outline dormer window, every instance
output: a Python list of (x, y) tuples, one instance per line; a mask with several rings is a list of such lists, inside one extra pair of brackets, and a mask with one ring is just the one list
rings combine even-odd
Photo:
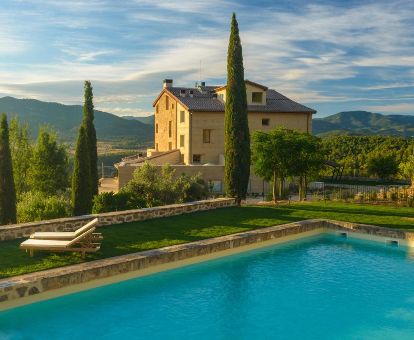
[(263, 98), (263, 92), (252, 92), (252, 103), (255, 103), (262, 104)]

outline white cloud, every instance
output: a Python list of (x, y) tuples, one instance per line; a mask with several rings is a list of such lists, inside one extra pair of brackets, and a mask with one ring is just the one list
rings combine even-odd
[(211, 0), (207, 1), (203, 0), (182, 0), (178, 1), (166, 0), (160, 0), (156, 1), (150, 0), (136, 0), (134, 1), (140, 5), (150, 5), (154, 7), (162, 9), (176, 12), (191, 13), (199, 13), (204, 14), (218, 9), (223, 10), (229, 7), (237, 7), (237, 3), (223, 0)]
[[(364, 70), (380, 66), (384, 68), (405, 65), (411, 67), (414, 63), (414, 38), (411, 34), (414, 13), (413, 6), (394, 2), (383, 2), (364, 4), (349, 8), (324, 5), (308, 5), (295, 12), (255, 7), (254, 11), (249, 7), (223, 0), (202, 1), (198, 0), (184, 0), (180, 1), (164, 0), (157, 1), (147, 0), (126, 1), (115, 7), (114, 2), (102, 0), (64, 2), (55, 0), (45, 0), (44, 5), (59, 9), (59, 16), (49, 18), (67, 27), (85, 29), (85, 34), (63, 37), (52, 46), (64, 54), (47, 61), (21, 65), (0, 64), (0, 92), (20, 96), (32, 96), (39, 99), (54, 97), (56, 101), (71, 102), (77, 99), (83, 86), (79, 86), (84, 79), (92, 79), (96, 85), (96, 101), (109, 108), (109, 103), (132, 103), (130, 108), (111, 105), (117, 110), (136, 110), (135, 106), (149, 107), (164, 77), (173, 77), (176, 84), (188, 85), (199, 79), (199, 64), (201, 59), (203, 79), (224, 82), (226, 75), (226, 60), (230, 9), (237, 8), (243, 47), (246, 77), (265, 84), (297, 99), (308, 103), (363, 100), (357, 95), (359, 90), (399, 89), (414, 83), (414, 73), (406, 72), (404, 81), (388, 80), (386, 73), (376, 74), (376, 85), (359, 88), (350, 86), (346, 89), (355, 91), (356, 95), (344, 95), (342, 91), (319, 91), (317, 85), (326, 81), (337, 81), (359, 77)], [(88, 14), (95, 13), (91, 18), (91, 26), (106, 26), (115, 25), (99, 17), (99, 13), (115, 11), (119, 17), (122, 34), (111, 39), (127, 39), (138, 46), (124, 46), (88, 29)], [(16, 32), (2, 31), (3, 26), (0, 20), (0, 44), (17, 53), (29, 45)], [(129, 27), (131, 23), (136, 24), (142, 22), (152, 28), (142, 34), (137, 26)], [(146, 51), (136, 52), (143, 39), (150, 45)], [(208, 24), (198, 22), (198, 17), (207, 20)], [(171, 30), (165, 30), (164, 24), (170, 24)], [(381, 100), (377, 98), (365, 98), (372, 101)], [(38, 2), (31, 0), (37, 7), (41, 7)], [(184, 25), (179, 31), (175, 25)], [(156, 32), (162, 27), (162, 34)]]
[(414, 103), (398, 103), (400, 104), (381, 105), (365, 106), (365, 109), (372, 111), (380, 112), (385, 113), (399, 113), (414, 114)]

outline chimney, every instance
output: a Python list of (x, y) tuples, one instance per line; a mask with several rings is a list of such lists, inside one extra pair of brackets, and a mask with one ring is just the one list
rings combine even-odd
[(173, 80), (171, 79), (164, 79), (163, 84), (163, 88), (169, 88), (173, 86)]

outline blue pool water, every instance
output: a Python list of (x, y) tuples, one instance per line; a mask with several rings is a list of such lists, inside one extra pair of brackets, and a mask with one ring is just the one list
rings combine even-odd
[(300, 240), (231, 256), (102, 287), (6, 311), (0, 313), (0, 339), (353, 339), (414, 339), (414, 262), (407, 249), (391, 247), (378, 243), (345, 239), (332, 235), (327, 235)]

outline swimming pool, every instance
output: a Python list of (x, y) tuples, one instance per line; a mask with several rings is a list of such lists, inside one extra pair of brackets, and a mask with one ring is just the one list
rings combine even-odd
[(374, 242), (341, 238), (335, 235), (321, 235), (242, 253), (89, 290), (17, 308), (0, 313), (0, 339), (78, 339), (82, 338), (119, 339), (135, 338), (144, 339), (271, 339), (412, 339), (414, 332), (414, 261), (405, 247), (397, 248)]

